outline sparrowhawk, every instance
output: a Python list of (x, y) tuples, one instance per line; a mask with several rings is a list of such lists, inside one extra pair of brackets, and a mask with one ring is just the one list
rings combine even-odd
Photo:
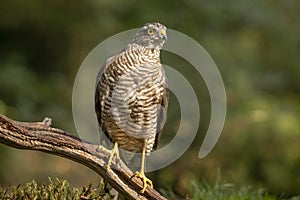
[(160, 51), (167, 38), (165, 26), (159, 23), (147, 23), (139, 30), (128, 45), (119, 53), (108, 58), (98, 74), (97, 78), (95, 94), (95, 108), (99, 125), (104, 133), (114, 145), (106, 168), (110, 169), (112, 158), (114, 154), (119, 158), (118, 146), (124, 150), (132, 152), (142, 152), (142, 157), (141, 170), (134, 175), (143, 180), (143, 184), (142, 194), (148, 185), (152, 188), (152, 182), (144, 175), (145, 155), (149, 155), (151, 151), (157, 147), (158, 142), (166, 116), (168, 102), (167, 79), (160, 60)]

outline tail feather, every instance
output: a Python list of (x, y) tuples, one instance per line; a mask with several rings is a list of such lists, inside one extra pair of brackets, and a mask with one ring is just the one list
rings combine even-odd
[(140, 169), (141, 161), (141, 154), (139, 153), (135, 153), (127, 151), (120, 149), (119, 148), (121, 160), (133, 171), (138, 171)]

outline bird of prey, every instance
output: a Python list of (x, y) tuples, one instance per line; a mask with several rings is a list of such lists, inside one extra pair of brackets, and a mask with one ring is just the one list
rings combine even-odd
[(139, 30), (128, 45), (119, 53), (108, 58), (99, 72), (97, 77), (95, 95), (95, 108), (99, 125), (104, 133), (114, 145), (113, 149), (110, 152), (110, 157), (107, 164), (107, 169), (109, 170), (113, 156), (116, 155), (120, 160), (118, 147), (129, 152), (142, 153), (142, 158), (140, 171), (136, 172), (135, 176), (141, 178), (143, 182), (142, 194), (146, 190), (147, 186), (153, 187), (151, 180), (146, 177), (144, 172), (145, 160), (145, 155), (149, 155), (152, 150), (157, 148), (159, 138), (162, 131), (163, 122), (165, 121), (168, 102), (167, 79), (160, 60), (160, 51), (167, 38), (165, 26), (159, 23), (147, 23)]

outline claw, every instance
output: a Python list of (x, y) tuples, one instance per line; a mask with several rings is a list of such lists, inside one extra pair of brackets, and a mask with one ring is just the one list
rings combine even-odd
[(144, 193), (147, 187), (147, 185), (152, 188), (153, 188), (153, 184), (151, 180), (145, 176), (144, 172), (136, 172), (135, 176), (142, 179), (143, 183), (143, 187), (141, 191), (141, 193)]

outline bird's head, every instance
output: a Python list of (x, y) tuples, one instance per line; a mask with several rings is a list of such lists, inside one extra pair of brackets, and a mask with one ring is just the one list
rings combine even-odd
[(167, 38), (167, 36), (166, 32), (167, 28), (163, 25), (159, 23), (155, 22), (157, 23), (148, 23), (146, 24), (137, 32), (132, 41), (131, 44), (136, 44), (141, 46), (145, 48), (151, 48), (155, 49), (157, 48), (161, 49), (163, 45)]

